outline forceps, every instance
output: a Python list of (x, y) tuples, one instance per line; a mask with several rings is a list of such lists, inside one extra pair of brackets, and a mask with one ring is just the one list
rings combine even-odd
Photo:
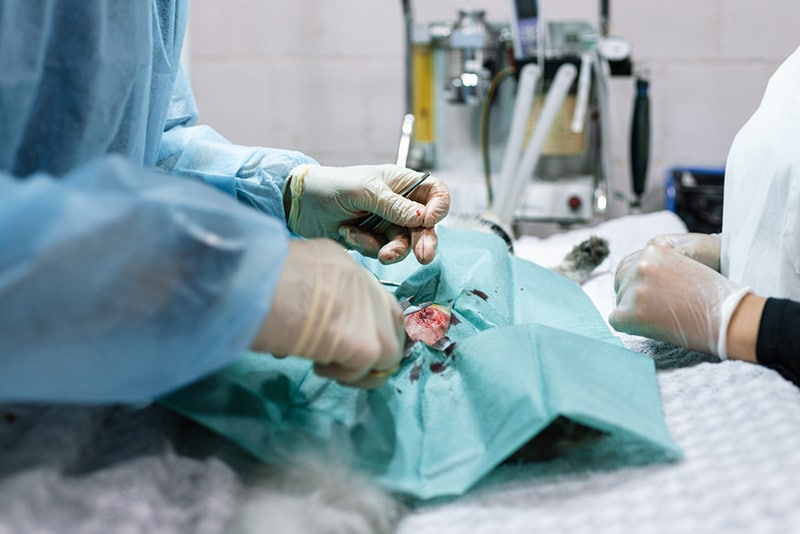
[[(400, 300), (399, 304), (403, 312), (404, 317), (410, 315), (430, 306), (435, 303), (432, 301), (426, 301), (416, 305), (411, 304), (413, 296), (409, 296)], [(378, 275), (373, 272), (373, 276), (375, 276), (379, 283), (386, 286), (397, 287), (401, 286), (400, 282), (385, 280), (381, 279)]]
[[(383, 233), (391, 223), (378, 215), (373, 213), (361, 219), (357, 224), (357, 228), (373, 233)], [(400, 195), (407, 198), (417, 188), (431, 175), (431, 171), (427, 171), (418, 180), (399, 192)]]
[(406, 316), (410, 315), (430, 306), (435, 303), (432, 301), (428, 301), (415, 305), (411, 304), (412, 297), (408, 297), (398, 302), (403, 311), (403, 315)]

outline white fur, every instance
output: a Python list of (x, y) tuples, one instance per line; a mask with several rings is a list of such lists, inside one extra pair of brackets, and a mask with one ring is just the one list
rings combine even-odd
[(234, 534), (259, 534), (263, 533), (302, 534), (379, 534), (395, 532), (405, 507), (399, 500), (347, 467), (321, 459), (306, 457), (297, 457), (288, 465), (280, 468), (270, 467), (256, 473), (242, 500), (243, 504), (237, 512), (227, 532)]

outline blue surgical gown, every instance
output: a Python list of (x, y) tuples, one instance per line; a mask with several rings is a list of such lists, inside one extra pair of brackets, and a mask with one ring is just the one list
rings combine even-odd
[(246, 350), (267, 312), (286, 255), (288, 241), (280, 190), (292, 166), (314, 160), (296, 151), (232, 145), (209, 127), (195, 125), (197, 113), (189, 87), (179, 68), (180, 51), (188, 16), (188, 3), (180, 0), (6, 0), (0, 3), (0, 401), (126, 402), (147, 401), (230, 363)]

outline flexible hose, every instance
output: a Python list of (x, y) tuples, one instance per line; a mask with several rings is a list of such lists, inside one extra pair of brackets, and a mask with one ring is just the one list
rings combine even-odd
[(531, 136), (524, 151), (513, 180), (507, 184), (503, 184), (503, 194), (499, 196), (495, 212), (501, 223), (510, 228), (513, 221), (516, 210), (525, 192), (525, 188), (536, 168), (543, 148), (559, 109), (568, 93), (577, 74), (577, 68), (570, 63), (564, 63), (557, 71), (546, 97), (540, 114)]
[(483, 166), (487, 195), (487, 206), (492, 206), (494, 197), (491, 179), (491, 164), (489, 150), (489, 125), (490, 109), (500, 84), (516, 72), (516, 68), (511, 65), (498, 72), (491, 81), (485, 98), (482, 105), (480, 121), (480, 136)]

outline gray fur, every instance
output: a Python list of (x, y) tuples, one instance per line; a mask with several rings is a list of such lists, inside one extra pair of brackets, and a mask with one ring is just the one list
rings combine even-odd
[(564, 258), (560, 264), (552, 268), (552, 270), (570, 279), (579, 284), (583, 284), (590, 278), (592, 273), (609, 255), (609, 246), (606, 239), (595, 236), (591, 237), (575, 246)]

